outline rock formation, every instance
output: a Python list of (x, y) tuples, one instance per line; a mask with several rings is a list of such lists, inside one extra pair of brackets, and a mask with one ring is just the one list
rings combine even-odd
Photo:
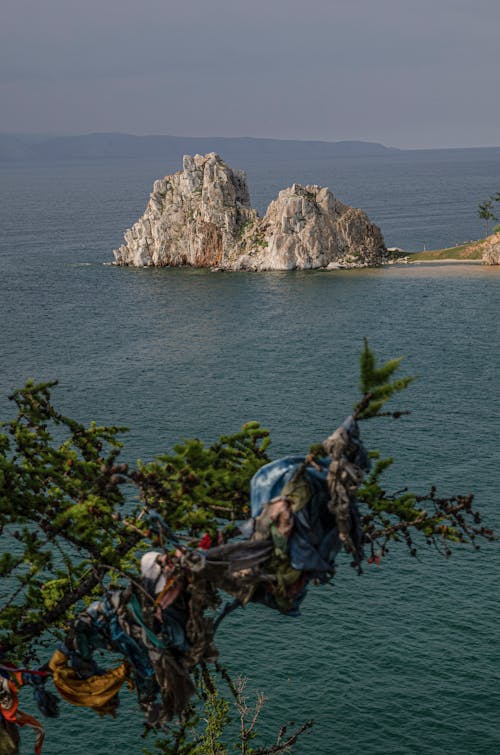
[(482, 247), (482, 262), (486, 265), (500, 265), (500, 232), (491, 235), (486, 238)]
[(387, 258), (387, 252), (381, 232), (362, 211), (344, 205), (325, 187), (295, 185), (280, 192), (276, 200), (271, 202), (264, 217), (260, 218), (251, 207), (245, 172), (230, 169), (217, 154), (211, 153), (205, 156), (183, 157), (183, 170), (155, 182), (144, 214), (125, 234), (125, 243), (114, 252), (116, 264), (136, 266), (185, 266), (220, 268), (230, 270), (281, 270), (367, 266), (380, 264)]

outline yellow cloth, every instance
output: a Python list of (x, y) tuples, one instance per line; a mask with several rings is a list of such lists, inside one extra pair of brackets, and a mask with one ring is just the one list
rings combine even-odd
[(127, 677), (128, 666), (124, 663), (102, 675), (95, 675), (85, 679), (80, 679), (75, 670), (68, 666), (68, 658), (61, 650), (56, 650), (49, 663), (49, 667), (53, 673), (54, 684), (59, 693), (65, 700), (74, 705), (89, 707), (101, 715), (112, 711), (115, 707), (109, 703), (117, 693)]

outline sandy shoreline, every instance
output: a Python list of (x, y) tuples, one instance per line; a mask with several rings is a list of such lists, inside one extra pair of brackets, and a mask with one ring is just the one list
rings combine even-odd
[(411, 257), (407, 264), (413, 265), (424, 264), (430, 264), (432, 265), (444, 263), (450, 264), (450, 263), (454, 264), (481, 265), (483, 264), (482, 260), (459, 259), (453, 258), (426, 260), (418, 260), (412, 261)]

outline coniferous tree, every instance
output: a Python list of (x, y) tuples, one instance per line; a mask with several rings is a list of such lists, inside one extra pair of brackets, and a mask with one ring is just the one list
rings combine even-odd
[[(225, 436), (208, 446), (196, 439), (186, 440), (147, 463), (140, 463), (133, 468), (120, 460), (125, 428), (82, 424), (59, 413), (51, 400), (55, 383), (30, 383), (10, 396), (17, 410), (14, 418), (0, 426), (0, 512), (2, 599), (0, 610), (0, 643), (5, 664), (26, 667), (45, 660), (48, 649), (66, 638), (79, 611), (112, 587), (139, 586), (139, 555), (152, 547), (196, 549), (202, 537), (227, 542), (237, 531), (239, 521), (249, 518), (249, 486), (252, 476), (268, 461), (269, 433), (256, 422), (249, 422), (237, 433)], [(381, 478), (393, 460), (372, 452), (374, 468), (357, 491), (368, 561), (378, 561), (386, 552), (388, 541), (402, 541), (414, 556), (420, 543), (433, 545), (447, 557), (454, 542), (475, 544), (477, 537), (493, 538), (493, 533), (482, 525), (479, 514), (473, 510), (473, 495), (440, 498), (433, 487), (423, 494), (386, 491)], [(248, 722), (243, 689), (234, 684), (219, 664), (210, 672), (204, 661), (194, 669), (199, 698), (205, 701), (204, 727), (196, 729), (197, 710), (187, 708), (180, 720), (158, 744), (160, 753), (226, 752), (218, 748), (231, 710), (214, 685), (212, 674), (220, 675), (228, 686), (241, 719), (242, 752), (250, 753), (260, 703)], [(360, 399), (352, 415), (360, 423), (380, 417), (400, 418), (407, 411), (382, 411), (387, 401), (410, 385), (412, 377), (394, 377), (402, 362), (399, 357), (379, 366), (366, 341), (361, 355)], [(312, 723), (308, 722), (291, 734), (282, 731), (269, 749), (253, 750), (260, 753), (285, 751)], [(311, 446), (308, 463), (325, 453), (323, 445)]]
[(488, 236), (489, 226), (489, 221), (499, 220), (493, 212), (493, 201), (499, 201), (497, 197), (493, 197), (479, 204), (477, 210), (479, 218), (485, 222), (485, 236)]

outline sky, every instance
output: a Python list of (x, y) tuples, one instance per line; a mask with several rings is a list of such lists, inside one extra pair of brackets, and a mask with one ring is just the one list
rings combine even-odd
[(400, 148), (500, 146), (500, 0), (230, 0), (3, 0), (0, 27), (0, 132), (58, 134), (109, 132), (195, 136), (244, 136), (301, 139), (374, 141)]

